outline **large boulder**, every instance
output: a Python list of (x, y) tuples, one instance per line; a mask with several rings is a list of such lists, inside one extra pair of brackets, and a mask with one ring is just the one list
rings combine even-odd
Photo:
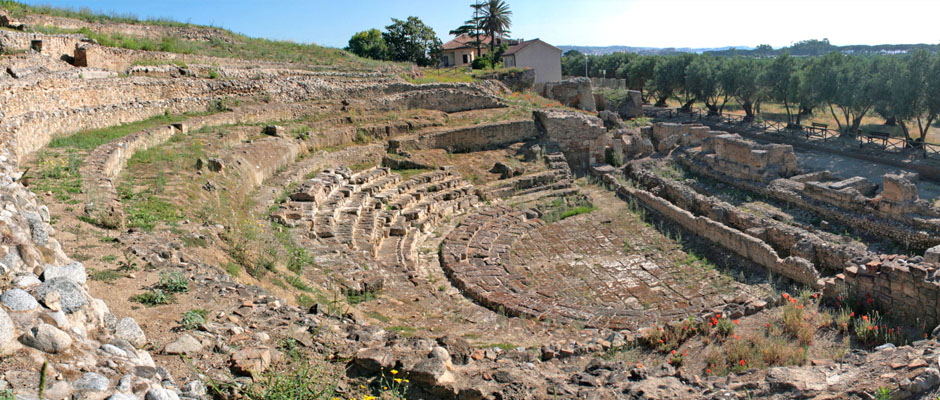
[(125, 317), (116, 324), (115, 331), (115, 336), (116, 338), (125, 340), (135, 347), (139, 348), (145, 345), (147, 341), (146, 337), (143, 331), (134, 319), (129, 317)]
[(543, 96), (547, 98), (557, 100), (567, 106), (578, 108), (587, 111), (596, 111), (596, 106), (594, 100), (593, 92), (590, 79), (582, 77), (556, 82), (550, 82), (546, 83), (543, 89)]
[(55, 311), (61, 310), (67, 313), (72, 313), (81, 309), (88, 302), (81, 286), (73, 280), (64, 276), (60, 276), (45, 280), (46, 281), (36, 289), (36, 297), (47, 307)]
[(69, 335), (61, 330), (49, 324), (41, 324), (34, 327), (22, 335), (19, 339), (22, 344), (42, 351), (48, 353), (60, 353), (71, 347), (73, 341)]

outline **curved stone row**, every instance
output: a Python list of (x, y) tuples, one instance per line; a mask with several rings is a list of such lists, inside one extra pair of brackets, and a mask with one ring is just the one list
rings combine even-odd
[(415, 248), (420, 235), (430, 231), (449, 215), (471, 208), (478, 201), (471, 185), (453, 170), (445, 169), (420, 174), (403, 181), (399, 175), (386, 168), (373, 168), (355, 173), (344, 167), (321, 171), (317, 176), (302, 183), (290, 194), (289, 199), (271, 216), (285, 225), (303, 228), (322, 240), (335, 240), (351, 249), (364, 251), (387, 265), (404, 267), (408, 271), (414, 271)]

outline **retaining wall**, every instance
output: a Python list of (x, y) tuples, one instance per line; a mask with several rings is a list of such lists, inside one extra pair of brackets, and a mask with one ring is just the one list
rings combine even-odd
[(515, 121), (501, 122), (477, 125), (397, 139), (389, 140), (389, 151), (393, 152), (423, 149), (445, 149), (449, 152), (469, 152), (504, 146), (513, 143), (521, 142), (537, 137), (538, 133), (532, 120), (517, 120)]

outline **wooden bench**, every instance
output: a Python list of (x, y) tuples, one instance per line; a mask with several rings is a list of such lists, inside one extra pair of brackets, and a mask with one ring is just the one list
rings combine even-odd
[(811, 125), (811, 130), (817, 131), (824, 132), (828, 131), (828, 126), (827, 124), (814, 122)]
[(872, 143), (872, 141), (880, 141), (883, 146), (887, 147), (887, 142), (891, 135), (890, 133), (877, 131), (873, 131), (864, 135), (868, 143)]

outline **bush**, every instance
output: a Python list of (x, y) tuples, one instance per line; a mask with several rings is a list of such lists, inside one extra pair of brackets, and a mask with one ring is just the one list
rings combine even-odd
[(159, 286), (163, 289), (170, 293), (182, 293), (188, 291), (189, 280), (181, 273), (177, 271), (167, 272), (169, 271), (165, 271), (160, 274), (160, 279)]
[(184, 313), (180, 321), (181, 328), (184, 330), (193, 330), (198, 328), (204, 325), (207, 321), (206, 319), (208, 314), (207, 310), (203, 309), (193, 309)]
[(606, 163), (615, 167), (619, 167), (623, 165), (624, 161), (622, 152), (613, 151), (615, 150), (610, 147), (605, 149), (605, 161)]
[(171, 297), (163, 291), (159, 289), (152, 289), (148, 291), (134, 296), (130, 300), (149, 306), (152, 306), (169, 304), (171, 301)]

